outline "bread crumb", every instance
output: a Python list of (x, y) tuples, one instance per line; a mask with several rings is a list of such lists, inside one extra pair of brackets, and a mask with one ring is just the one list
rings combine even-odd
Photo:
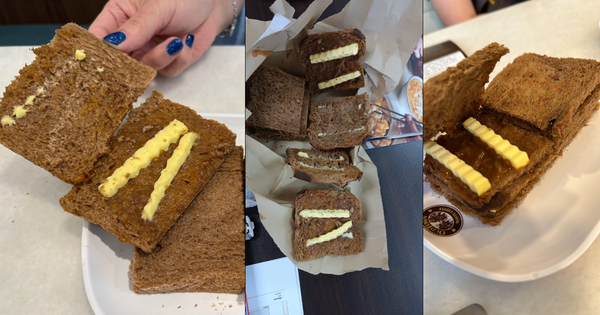
[(81, 60), (85, 59), (86, 55), (85, 56), (84, 50), (76, 50), (75, 55), (75, 56), (77, 60)]
[(215, 307), (215, 304), (213, 303), (212, 302), (211, 307)]
[(265, 220), (267, 218), (263, 216), (261, 216), (263, 215), (259, 213), (259, 216), (261, 220)]
[(178, 306), (178, 309), (182, 308), (180, 307), (182, 306)]
[(14, 220), (12, 220), (12, 223), (14, 223)]
[(145, 132), (146, 132), (153, 129), (153, 126), (149, 125), (145, 126), (144, 126), (142, 131)]
[(198, 303), (197, 305), (196, 303), (194, 307), (197, 307)]
[(229, 308), (232, 308), (232, 305), (230, 303)]
[(163, 303), (162, 308), (164, 308), (164, 304)]

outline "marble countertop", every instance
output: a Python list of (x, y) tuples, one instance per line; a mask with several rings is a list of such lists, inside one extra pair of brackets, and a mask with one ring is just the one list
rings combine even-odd
[[(72, 186), (62, 182), (47, 172), (8, 150), (0, 145), (0, 228), (0, 297), (3, 312), (14, 314), (93, 314), (87, 299), (83, 282), (81, 260), (81, 237), (83, 220), (63, 211), (58, 200), (69, 191)], [(203, 108), (202, 113), (244, 115), (244, 46), (212, 46), (202, 59), (176, 78), (157, 77), (139, 100), (143, 100), (155, 89), (163, 93), (165, 98), (196, 108)], [(28, 47), (0, 47), (0, 86), (7, 86), (24, 64), (32, 61), (35, 57)]]
[[(597, 266), (597, 262), (600, 258), (600, 241), (596, 240), (586, 252), (570, 266), (550, 276), (533, 281), (521, 283), (502, 283), (475, 276), (448, 263), (424, 247), (424, 314), (450, 314), (472, 303), (478, 303), (485, 307), (489, 314), (596, 314), (600, 308), (600, 301), (597, 297), (600, 292), (600, 270)], [(451, 39), (468, 55), (492, 42), (498, 42), (510, 48), (510, 53), (502, 58), (491, 76), (496, 74), (515, 58), (526, 52), (533, 52), (555, 57), (570, 57), (587, 58), (600, 60), (600, 1), (572, 1), (534, 0), (522, 3), (494, 13), (480, 16), (470, 21), (429, 34), (424, 37), (425, 48)]]

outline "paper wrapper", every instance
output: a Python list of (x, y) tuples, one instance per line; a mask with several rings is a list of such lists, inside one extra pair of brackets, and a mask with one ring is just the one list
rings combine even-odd
[(284, 52), (274, 60), (268, 60), (268, 64), (274, 64), (290, 73), (303, 76), (304, 72), (296, 52), (299, 42), (308, 34), (327, 32), (351, 28), (358, 28), (366, 37), (366, 53), (360, 60), (365, 70), (365, 87), (360, 89), (357, 94), (368, 92), (372, 101), (379, 99), (385, 94), (390, 93), (399, 83), (404, 69), (422, 34), (422, 1), (372, 0), (351, 1), (341, 12), (313, 25), (318, 18), (332, 1), (314, 1), (298, 19), (293, 20), (294, 9), (284, 0), (276, 0), (271, 9), (275, 14), (273, 21), (268, 22), (246, 19), (246, 80), (267, 58), (278, 52)]
[(352, 149), (350, 153), (354, 165), (363, 171), (363, 176), (359, 182), (350, 182), (344, 190), (351, 192), (361, 201), (362, 214), (362, 220), (357, 224), (363, 235), (363, 252), (359, 254), (340, 256), (330, 256), (303, 262), (297, 262), (293, 257), (293, 242), (295, 227), (293, 220), (293, 210), (296, 194), (300, 191), (307, 189), (327, 189), (342, 190), (339, 186), (332, 184), (306, 182), (293, 177), (293, 171), (285, 159), (287, 146), (297, 148), (312, 148), (308, 142), (288, 142), (256, 139), (247, 135), (246, 140), (246, 184), (255, 194), (262, 223), (282, 252), (300, 269), (313, 274), (325, 273), (338, 275), (371, 267), (381, 268), (389, 271), (386, 231), (379, 181), (377, 173), (377, 169), (363, 149), (359, 147)]

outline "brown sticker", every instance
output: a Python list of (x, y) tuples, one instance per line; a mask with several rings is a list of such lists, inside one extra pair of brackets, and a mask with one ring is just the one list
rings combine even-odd
[(457, 234), (462, 229), (463, 223), (463, 218), (461, 213), (454, 207), (447, 205), (436, 205), (426, 208), (423, 212), (423, 228), (433, 234), (440, 236), (451, 236)]

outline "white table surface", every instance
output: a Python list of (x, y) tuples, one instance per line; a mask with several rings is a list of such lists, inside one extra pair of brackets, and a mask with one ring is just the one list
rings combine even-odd
[[(446, 262), (424, 247), (424, 314), (450, 314), (472, 303), (478, 303), (485, 307), (489, 314), (600, 314), (600, 269), (597, 264), (600, 259), (600, 241), (596, 240), (588, 250), (576, 261), (565, 269), (542, 279), (523, 283), (503, 283), (485, 279), (466, 272)], [(480, 16), (464, 23), (424, 36), (425, 48), (451, 39), (468, 55), (494, 41), (505, 45), (510, 49), (510, 53), (502, 58), (492, 75), (496, 74), (516, 57), (526, 52), (533, 52), (555, 57), (580, 57), (600, 60), (600, 1), (584, 1), (532, 0), (491, 14)]]
[[(69, 191), (71, 186), (58, 180), (49, 173), (0, 146), (0, 163), (8, 163), (15, 166), (16, 171), (4, 171), (0, 173), (0, 297), (1, 304), (0, 313), (21, 314), (93, 314), (88, 302), (83, 284), (81, 260), (81, 237), (83, 220), (63, 211), (58, 200)], [(214, 46), (195, 64), (177, 78), (157, 77), (139, 100), (144, 100), (154, 88), (163, 93), (166, 98), (192, 107), (195, 101), (203, 107), (202, 113), (244, 115), (244, 46)], [(27, 47), (0, 47), (0, 87), (8, 85), (21, 67), (35, 58)], [(41, 204), (45, 207), (34, 206)]]

